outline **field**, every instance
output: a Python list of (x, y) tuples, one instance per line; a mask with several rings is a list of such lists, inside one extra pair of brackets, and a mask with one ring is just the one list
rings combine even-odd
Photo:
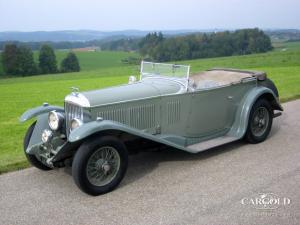
[(298, 41), (292, 41), (290, 42), (277, 42), (273, 43), (273, 46), (276, 51), (291, 51), (300, 50), (300, 42)]
[[(48, 102), (55, 105), (63, 105), (64, 96), (70, 92), (70, 87), (75, 86), (83, 90), (95, 89), (119, 84), (126, 83), (129, 75), (138, 75), (139, 70), (138, 66), (127, 65), (122, 63), (121, 60), (129, 56), (136, 56), (136, 53), (114, 52), (81, 52), (77, 54), (81, 65), (82, 71), (78, 73), (61, 74), (19, 78), (8, 78), (0, 79), (0, 97), (1, 95), (0, 110), (0, 173), (21, 168), (27, 167), (28, 165), (23, 154), (22, 144), (24, 133), (32, 121), (29, 121), (24, 124), (19, 124), (18, 118), (25, 110), (40, 105), (44, 102)], [(263, 54), (206, 59), (181, 62), (183, 64), (191, 64), (193, 73), (213, 67), (229, 67), (245, 69), (263, 70), (267, 72), (269, 77), (274, 80), (279, 90), (282, 102), (300, 97), (300, 42), (294, 42), (287, 45), (276, 46), (275, 50), (271, 52)], [(67, 52), (60, 51), (56, 53), (59, 62)]]

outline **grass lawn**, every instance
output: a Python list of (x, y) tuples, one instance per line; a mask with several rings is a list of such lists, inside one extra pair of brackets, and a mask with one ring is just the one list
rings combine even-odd
[[(75, 52), (79, 60), (82, 72), (83, 71), (88, 71), (108, 68), (121, 66), (125, 65), (120, 61), (130, 56), (137, 57), (139, 57), (137, 53), (120, 52), (114, 51), (115, 52), (109, 51), (98, 51), (94, 52)], [(63, 58), (67, 55), (69, 51), (67, 50), (58, 50), (54, 53), (56, 54), (57, 62), (58, 67), (60, 67), (60, 64)], [(38, 61), (38, 51), (34, 51), (34, 58), (37, 63)], [(0, 75), (3, 74), (2, 63), (0, 63)]]
[[(121, 60), (129, 56), (134, 56), (134, 53), (116, 52), (80, 52), (75, 54), (79, 56), (82, 72), (65, 74), (47, 75), (21, 78), (12, 78), (0, 79), (0, 97), (1, 95), (0, 110), (0, 173), (23, 168), (28, 166), (24, 156), (22, 147), (23, 137), (26, 130), (32, 121), (29, 121), (24, 124), (19, 124), (18, 118), (25, 110), (40, 105), (44, 102), (48, 102), (55, 105), (63, 105), (64, 96), (70, 92), (70, 87), (75, 86), (83, 90), (95, 89), (119, 84), (126, 83), (129, 75), (136, 75), (140, 72), (138, 66), (133, 66), (122, 64)], [(296, 48), (283, 51), (275, 50), (269, 53), (249, 55), (185, 61), (179, 63), (192, 65), (192, 73), (214, 67), (228, 67), (246, 69), (262, 70), (267, 72), (269, 77), (274, 80), (279, 90), (281, 100), (285, 101), (300, 97), (300, 48)], [(56, 54), (59, 62), (68, 52), (58, 51)]]
[(300, 50), (300, 41), (293, 41), (289, 42), (276, 42), (272, 44), (274, 48), (275, 51), (291, 51)]

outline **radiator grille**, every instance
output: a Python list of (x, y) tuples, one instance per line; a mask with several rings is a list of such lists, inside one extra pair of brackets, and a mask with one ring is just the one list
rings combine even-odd
[(65, 103), (65, 109), (66, 127), (66, 132), (68, 137), (70, 130), (71, 120), (75, 118), (80, 119), (82, 122), (83, 120), (83, 111), (82, 107), (78, 106), (77, 105), (66, 102)]

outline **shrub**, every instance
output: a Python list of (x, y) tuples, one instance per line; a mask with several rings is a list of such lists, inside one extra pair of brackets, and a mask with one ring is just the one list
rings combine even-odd
[(77, 57), (73, 52), (69, 52), (67, 56), (62, 60), (61, 65), (61, 72), (78, 72), (80, 71), (80, 67), (79, 62)]
[(39, 57), (39, 64), (40, 72), (43, 74), (47, 74), (56, 73), (58, 72), (56, 58), (54, 51), (51, 46), (47, 45), (43, 45), (40, 50)]

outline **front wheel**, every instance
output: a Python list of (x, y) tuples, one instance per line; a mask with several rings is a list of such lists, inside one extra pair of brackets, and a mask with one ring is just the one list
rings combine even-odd
[(259, 99), (253, 106), (251, 110), (248, 123), (248, 127), (246, 132), (245, 139), (250, 143), (258, 143), (262, 142), (266, 139), (270, 132), (272, 126), (273, 116), (273, 111), (269, 102), (265, 99)]
[(111, 191), (119, 185), (125, 174), (127, 169), (128, 161), (128, 154), (125, 145), (120, 141), (116, 138), (111, 136), (105, 136), (103, 137), (96, 137), (89, 139), (82, 144), (79, 148), (74, 157), (72, 165), (72, 174), (75, 182), (78, 187), (83, 191), (88, 194), (93, 195), (98, 195), (106, 193)]

